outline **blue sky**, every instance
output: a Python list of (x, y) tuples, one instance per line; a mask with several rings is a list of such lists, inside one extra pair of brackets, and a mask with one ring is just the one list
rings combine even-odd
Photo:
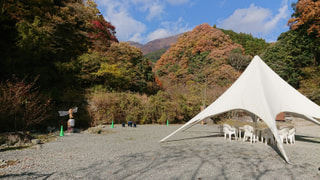
[(135, 41), (144, 44), (152, 40), (170, 36), (192, 30), (195, 26), (205, 23), (215, 25), (219, 28), (228, 29), (238, 32), (250, 33), (255, 37), (262, 38), (269, 42), (274, 42), (281, 33), (289, 30), (287, 23), (293, 11), (290, 5), (298, 0), (95, 0), (100, 11), (107, 21), (111, 22), (116, 28), (116, 36), (121, 41)]

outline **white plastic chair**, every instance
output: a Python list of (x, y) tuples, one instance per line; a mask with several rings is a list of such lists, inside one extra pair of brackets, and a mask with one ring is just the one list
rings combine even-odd
[(231, 135), (234, 135), (235, 137), (235, 139), (237, 139), (236, 130), (235, 128), (230, 126), (231, 125), (225, 124), (223, 126), (224, 137), (226, 140), (226, 136), (229, 135), (229, 139), (231, 142)]
[(283, 142), (284, 144), (284, 140), (287, 144), (288, 143), (288, 139), (289, 129), (287, 128), (283, 128), (279, 130), (278, 131), (279, 136), (282, 144)]
[(297, 129), (293, 128), (289, 130), (287, 138), (288, 142), (288, 143), (293, 144), (295, 144), (295, 136), (296, 130)]
[(244, 134), (243, 141), (249, 140), (247, 139), (250, 138), (250, 143), (252, 143), (256, 141), (255, 131), (253, 127), (249, 125), (245, 125), (243, 126), (244, 132)]

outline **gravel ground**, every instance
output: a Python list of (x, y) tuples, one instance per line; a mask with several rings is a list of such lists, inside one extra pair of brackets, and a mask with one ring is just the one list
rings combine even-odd
[(197, 125), (184, 132), (179, 132), (164, 143), (157, 142), (182, 125), (143, 125), (136, 128), (123, 127), (116, 125), (112, 130), (109, 126), (105, 129), (110, 133), (104, 134), (91, 134), (84, 132), (57, 137), (56, 141), (36, 146), (26, 149), (0, 152), (0, 160), (18, 160), (18, 164), (0, 168), (0, 178), (11, 179), (110, 179), (114, 180), (133, 179), (247, 179), (319, 179), (320, 174), (320, 126), (297, 121), (296, 125), (297, 131), (296, 144), (292, 145), (283, 144), (292, 164), (287, 164), (274, 147), (260, 143), (251, 144), (247, 142), (233, 140), (227, 141), (219, 135), (219, 131), (216, 125)]

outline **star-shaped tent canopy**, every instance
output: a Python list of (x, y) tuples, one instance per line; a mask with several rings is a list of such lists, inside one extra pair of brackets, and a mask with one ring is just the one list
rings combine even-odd
[[(227, 91), (223, 93), (220, 97), (209, 106), (181, 127), (160, 141), (161, 143), (177, 132), (187, 128), (204, 119), (210, 117), (233, 110), (245, 110), (254, 114), (263, 120), (268, 126), (274, 135), (277, 142), (281, 142), (279, 137), (275, 119), (278, 114), (282, 112), (285, 112), (303, 116), (308, 120), (320, 125), (320, 122), (313, 118), (320, 118), (320, 106), (319, 106), (307, 98), (291, 86), (285, 81), (263, 62), (259, 56), (255, 56), (244, 72), (242, 74)], [(282, 143), (277, 143), (278, 148), (287, 162), (290, 162), (283, 147)]]

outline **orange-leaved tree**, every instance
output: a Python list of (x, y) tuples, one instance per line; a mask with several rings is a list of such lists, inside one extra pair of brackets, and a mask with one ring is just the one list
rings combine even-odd
[(318, 0), (299, 0), (295, 7), (295, 13), (293, 14), (293, 18), (289, 19), (288, 24), (289, 24), (291, 29), (294, 30), (300, 27), (304, 26), (306, 27), (309, 34), (312, 33), (316, 33), (318, 38), (320, 35), (320, 1)]

